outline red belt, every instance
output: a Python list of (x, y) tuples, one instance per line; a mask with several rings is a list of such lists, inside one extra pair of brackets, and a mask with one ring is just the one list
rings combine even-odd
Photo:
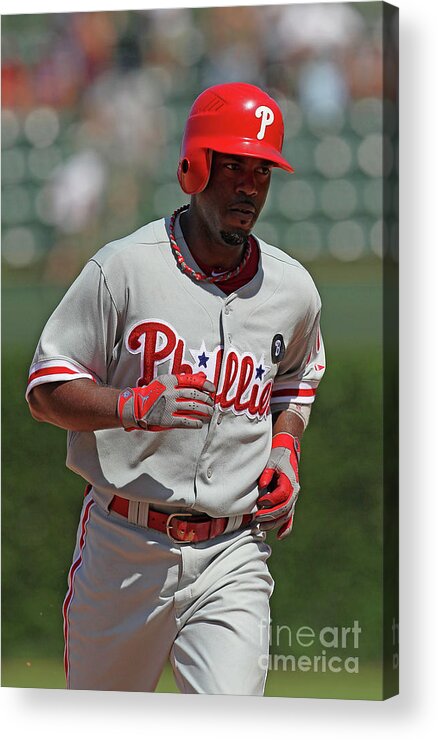
[[(190, 513), (180, 512), (170, 513), (160, 512), (149, 508), (148, 514), (147, 527), (166, 533), (171, 539), (181, 542), (198, 542), (207, 540), (223, 534), (229, 521), (229, 517), (215, 518), (204, 515), (194, 515)], [(109, 509), (127, 518), (130, 500), (115, 495), (109, 505)], [(239, 528), (248, 525), (253, 517), (249, 514), (242, 516), (242, 521)]]

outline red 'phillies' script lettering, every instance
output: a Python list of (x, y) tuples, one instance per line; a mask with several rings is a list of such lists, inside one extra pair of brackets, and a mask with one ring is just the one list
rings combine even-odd
[(253, 359), (249, 356), (243, 356), (241, 364), (241, 370), (235, 398), (235, 405), (236, 411), (240, 411), (244, 410), (248, 407), (248, 403), (242, 402), (242, 397), (250, 385), (254, 374), (254, 369), (255, 367)]
[(272, 393), (273, 381), (270, 381), (263, 389), (260, 395), (260, 398), (258, 406), (258, 412), (260, 416), (266, 415), (269, 411), (270, 407), (270, 402)]
[[(140, 352), (142, 356), (142, 374), (137, 382), (138, 386), (147, 385), (153, 380), (154, 376), (155, 364), (170, 356), (175, 349), (176, 341), (175, 333), (170, 326), (160, 322), (148, 321), (137, 324), (130, 332), (127, 338), (127, 347), (130, 352), (136, 353)], [(165, 335), (165, 344), (159, 349), (157, 349), (158, 334)]]
[(194, 372), (192, 366), (188, 364), (183, 362), (184, 344), (183, 340), (179, 339), (177, 343), (176, 349), (174, 354), (174, 358), (171, 372), (173, 373), (171, 374), (190, 373)]
[(227, 394), (231, 389), (236, 379), (238, 373), (239, 367), (238, 357), (234, 351), (230, 351), (226, 359), (223, 382), (222, 383), (222, 391), (216, 394), (216, 401), (223, 409), (230, 408), (234, 403), (235, 398), (233, 397), (227, 400)]
[[(255, 376), (255, 357), (249, 353), (241, 354), (230, 348), (225, 357), (222, 347), (217, 347), (210, 352), (210, 357), (216, 356), (212, 380), (216, 388), (215, 404), (224, 410), (230, 409), (237, 414), (245, 413), (250, 418), (263, 418), (269, 414), (273, 383), (272, 379), (264, 383), (258, 382)], [(141, 355), (141, 375), (137, 382), (139, 386), (149, 385), (157, 375), (157, 365), (169, 360), (169, 372), (176, 374), (194, 372), (192, 365), (184, 361), (186, 344), (168, 323), (153, 320), (138, 323), (130, 331), (126, 340), (126, 346), (129, 352)]]

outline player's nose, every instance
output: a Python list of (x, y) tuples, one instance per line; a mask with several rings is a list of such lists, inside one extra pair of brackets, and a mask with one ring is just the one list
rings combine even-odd
[(252, 171), (242, 172), (240, 179), (238, 181), (236, 188), (238, 192), (243, 193), (248, 196), (252, 196), (257, 195), (258, 190), (257, 186), (256, 177)]

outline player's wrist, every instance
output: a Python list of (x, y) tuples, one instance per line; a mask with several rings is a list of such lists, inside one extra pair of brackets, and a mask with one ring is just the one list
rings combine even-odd
[(120, 391), (117, 402), (117, 413), (120, 424), (126, 431), (131, 431), (140, 428), (134, 412), (135, 404), (135, 389), (128, 387)]

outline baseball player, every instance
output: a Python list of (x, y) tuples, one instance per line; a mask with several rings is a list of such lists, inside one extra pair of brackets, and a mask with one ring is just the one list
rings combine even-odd
[(90, 259), (44, 327), (30, 370), (26, 395), (34, 418), (68, 430), (67, 466), (85, 479), (86, 489), (63, 611), (67, 686), (73, 689), (153, 691), (169, 658), (180, 692), (263, 695), (268, 652), (269, 601), (274, 585), (266, 563), (271, 551), (266, 541), (266, 530), (275, 529), (279, 540), (290, 534), (299, 487), (300, 440), (326, 363), (319, 327), (321, 301), (310, 275), (298, 262), (251, 233), (267, 196), (273, 166), (294, 172), (282, 155), (283, 121), (279, 105), (260, 88), (240, 82), (213, 86), (200, 94), (188, 115), (177, 175), (183, 191), (191, 196), (190, 204), (105, 246)]

